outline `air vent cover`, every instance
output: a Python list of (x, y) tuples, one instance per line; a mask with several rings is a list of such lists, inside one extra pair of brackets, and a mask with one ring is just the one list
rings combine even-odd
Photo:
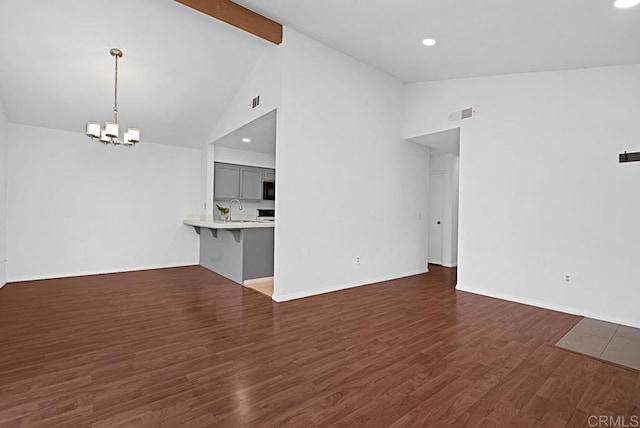
[(456, 121), (464, 119), (472, 118), (474, 113), (474, 109), (471, 107), (472, 108), (467, 108), (459, 111), (453, 112), (450, 115), (449, 120), (452, 121)]

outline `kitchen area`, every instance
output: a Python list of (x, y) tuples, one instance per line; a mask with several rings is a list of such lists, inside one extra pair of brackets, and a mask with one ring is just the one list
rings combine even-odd
[(276, 111), (274, 110), (221, 138), (213, 143), (213, 215), (195, 215), (184, 218), (184, 224), (193, 227), (200, 238), (200, 265), (233, 281), (269, 297), (273, 296), (274, 244), (276, 182), (275, 157), (276, 125)]

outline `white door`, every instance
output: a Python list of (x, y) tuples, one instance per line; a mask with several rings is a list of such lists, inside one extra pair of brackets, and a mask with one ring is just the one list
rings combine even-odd
[(443, 257), (443, 235), (442, 226), (444, 198), (444, 173), (430, 173), (429, 188), (429, 225), (428, 230), (429, 250), (428, 255), (430, 264), (435, 264), (442, 265)]

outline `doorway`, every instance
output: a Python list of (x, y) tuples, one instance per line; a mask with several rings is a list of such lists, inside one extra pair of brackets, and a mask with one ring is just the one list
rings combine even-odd
[(428, 222), (425, 226), (425, 239), (424, 244), (428, 253), (426, 258), (428, 264), (439, 265), (446, 267), (458, 267), (458, 230), (459, 194), (460, 142), (461, 128), (453, 128), (438, 132), (434, 132), (408, 139), (412, 142), (427, 146), (429, 150), (429, 173), (428, 194), (424, 196), (428, 204)]
[(428, 263), (432, 264), (443, 265), (443, 230), (442, 225), (444, 210), (444, 172), (434, 172), (429, 174), (429, 199), (428, 234), (429, 238), (428, 247)]

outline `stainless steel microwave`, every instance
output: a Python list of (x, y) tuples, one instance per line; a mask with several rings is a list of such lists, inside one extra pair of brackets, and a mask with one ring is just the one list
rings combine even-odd
[(264, 181), (263, 184), (263, 200), (275, 200), (275, 182), (273, 181)]

